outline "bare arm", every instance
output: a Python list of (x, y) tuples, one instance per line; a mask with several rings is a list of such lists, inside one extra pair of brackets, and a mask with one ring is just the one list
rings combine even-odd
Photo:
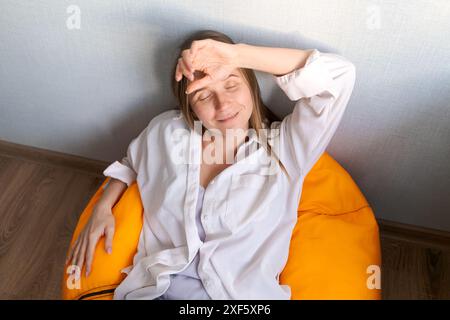
[(236, 61), (235, 63), (238, 67), (252, 69), (264, 72), (270, 73), (276, 76), (286, 74), (296, 69), (303, 67), (312, 50), (306, 50), (285, 48), (254, 46), (243, 43), (239, 43), (234, 46), (236, 51)]
[(113, 178), (111, 178), (102, 195), (96, 205), (100, 207), (104, 206), (110, 209), (115, 205), (120, 198), (123, 193), (127, 188), (127, 184), (123, 182), (120, 180)]

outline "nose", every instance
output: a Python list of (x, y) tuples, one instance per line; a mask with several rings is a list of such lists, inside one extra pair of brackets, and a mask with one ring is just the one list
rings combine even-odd
[(228, 109), (231, 105), (230, 97), (225, 94), (216, 94), (215, 97), (215, 107), (217, 111), (220, 111)]

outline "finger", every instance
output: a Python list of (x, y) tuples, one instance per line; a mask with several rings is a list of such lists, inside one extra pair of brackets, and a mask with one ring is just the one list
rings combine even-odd
[(71, 246), (68, 254), (66, 258), (65, 263), (67, 266), (67, 263), (71, 260), (74, 253), (75, 248), (80, 238), (81, 237), (78, 237)]
[(110, 225), (106, 227), (105, 234), (105, 251), (109, 254), (113, 253), (112, 252), (112, 245), (114, 233), (115, 226), (114, 228), (114, 223), (111, 223)]
[(175, 74), (176, 81), (180, 81), (182, 78), (184, 74), (183, 72), (183, 68), (184, 64), (183, 63), (183, 59), (181, 58), (179, 58), (177, 63), (176, 72), (176, 76)]
[(175, 73), (175, 78), (177, 82), (181, 80), (182, 78), (182, 74), (180, 66), (179, 60), (178, 60)]
[(183, 74), (186, 78), (192, 81), (193, 81), (194, 77), (193, 73), (190, 72), (186, 66), (183, 59), (181, 59), (179, 63), (180, 63), (180, 67)]
[(182, 79), (183, 75), (183, 65), (182, 58), (179, 58), (177, 63), (177, 67), (176, 76), (177, 81), (180, 81)]
[(78, 258), (76, 264), (81, 272), (81, 270), (82, 270), (85, 258), (86, 248), (86, 242), (87, 242), (85, 238), (84, 238), (80, 246), (80, 249), (78, 254)]
[(73, 255), (71, 259), (71, 265), (76, 265), (76, 262), (78, 258), (78, 253), (80, 249), (81, 244), (83, 237), (84, 236), (81, 236), (75, 247)]
[(182, 55), (182, 57), (183, 61), (189, 72), (190, 73), (192, 74), (194, 72), (193, 63), (192, 54), (191, 56), (190, 50), (186, 49), (187, 50), (183, 50)]
[(210, 76), (207, 73), (205, 76), (200, 79), (195, 81), (188, 85), (187, 90), (186, 89), (188, 95), (189, 94), (207, 85), (211, 80)]
[(98, 241), (98, 238), (93, 237), (89, 239), (87, 247), (86, 260), (86, 277), (88, 277), (91, 271), (91, 268), (94, 255), (96, 246)]
[(181, 61), (181, 66), (182, 70), (186, 77), (187, 78), (192, 81), (193, 75), (193, 71), (190, 69), (189, 68), (185, 60), (183, 58)]
[(182, 58), (179, 58), (177, 64), (177, 73), (176, 78), (177, 76), (177, 81), (180, 81), (182, 79), (183, 75), (182, 62)]

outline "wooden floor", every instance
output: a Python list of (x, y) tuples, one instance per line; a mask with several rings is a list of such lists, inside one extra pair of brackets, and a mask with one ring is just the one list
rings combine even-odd
[[(83, 171), (83, 166), (72, 165), (69, 161), (49, 161), (48, 157), (37, 151), (26, 151), (18, 155), (16, 149), (0, 144), (0, 299), (60, 299), (60, 289), (66, 251), (79, 216), (90, 198), (105, 178), (100, 174), (93, 174), (92, 169)], [(437, 245), (404, 240), (391, 232), (382, 233), (382, 290), (384, 299), (450, 299), (450, 251), (448, 246)]]

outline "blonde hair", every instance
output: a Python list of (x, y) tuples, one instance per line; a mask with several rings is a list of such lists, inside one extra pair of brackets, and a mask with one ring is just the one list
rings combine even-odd
[[(194, 33), (187, 38), (183, 42), (179, 47), (179, 53), (172, 69), (172, 91), (178, 101), (182, 113), (190, 128), (194, 130), (194, 121), (199, 120), (189, 104), (188, 96), (185, 92), (188, 84), (186, 77), (183, 77), (179, 82), (175, 80), (175, 75), (178, 59), (181, 55), (182, 51), (191, 47), (193, 41), (197, 40), (210, 39), (230, 44), (235, 44), (231, 38), (220, 32), (212, 30), (201, 30)], [(254, 129), (260, 138), (264, 130), (263, 131), (263, 121), (269, 128), (272, 122), (280, 120), (273, 112), (266, 107), (262, 100), (259, 85), (253, 69), (239, 68), (239, 70), (245, 79), (250, 90), (253, 104), (253, 109), (249, 121), (249, 127)], [(281, 169), (289, 176), (284, 166), (278, 158), (272, 151), (271, 146), (267, 143), (262, 144), (270, 156), (274, 157)]]

